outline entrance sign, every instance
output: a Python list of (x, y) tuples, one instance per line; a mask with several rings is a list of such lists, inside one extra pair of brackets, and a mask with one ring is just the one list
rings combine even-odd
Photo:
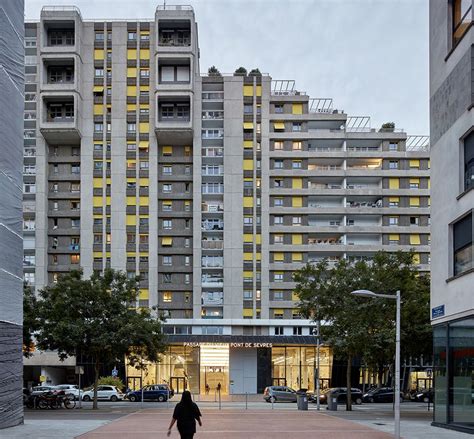
[[(245, 343), (242, 342), (238, 343), (232, 343), (226, 344), (231, 348), (272, 348), (274, 344), (270, 343)], [(191, 342), (184, 342), (183, 345), (187, 347), (191, 347), (212, 346), (221, 346), (224, 344), (223, 343)]]

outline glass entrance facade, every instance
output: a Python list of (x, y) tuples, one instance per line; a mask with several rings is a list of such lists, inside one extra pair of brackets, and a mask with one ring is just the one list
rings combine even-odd
[(434, 331), (434, 349), (435, 373), (434, 377), (435, 399), (435, 406), (434, 419), (435, 423), (446, 424), (474, 431), (474, 317), (458, 320), (435, 326)]
[[(207, 394), (214, 395), (220, 383), (221, 394), (229, 394), (239, 386), (230, 377), (231, 371), (241, 366), (232, 363), (231, 358), (232, 347), (225, 343), (201, 343), (194, 345), (171, 345), (161, 357), (161, 362), (154, 364), (149, 364), (143, 375), (143, 385), (169, 383), (176, 393), (180, 393), (184, 390), (189, 390), (195, 394)], [(257, 349), (250, 348), (248, 352), (255, 353), (254, 374), (268, 374), (265, 378), (266, 385), (286, 385), (295, 389), (304, 388), (310, 391), (315, 391), (316, 346), (273, 346), (268, 349), (267, 364), (257, 363)], [(332, 367), (332, 354), (330, 348), (323, 345), (320, 349), (320, 384), (322, 389), (330, 386)], [(142, 382), (140, 371), (129, 365), (126, 369), (129, 388), (138, 388)], [(254, 393), (257, 393), (257, 381), (262, 381), (259, 376), (255, 384)]]

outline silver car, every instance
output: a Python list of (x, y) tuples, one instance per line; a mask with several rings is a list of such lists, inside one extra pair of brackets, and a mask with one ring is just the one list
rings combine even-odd
[(297, 395), (296, 391), (286, 386), (271, 386), (266, 388), (265, 387), (264, 396), (264, 400), (267, 402), (297, 402)]

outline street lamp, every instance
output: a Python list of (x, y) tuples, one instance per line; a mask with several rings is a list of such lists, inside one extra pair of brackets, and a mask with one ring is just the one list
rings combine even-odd
[(316, 369), (315, 373), (316, 383), (316, 399), (317, 409), (319, 412), (320, 408), (320, 320), (317, 321), (317, 327), (313, 330), (313, 334), (314, 336), (315, 334), (317, 343), (316, 348)]
[(380, 294), (367, 290), (356, 290), (351, 292), (352, 295), (360, 297), (377, 298), (382, 298), (396, 300), (396, 341), (395, 364), (395, 375), (394, 398), (395, 438), (400, 439), (400, 322), (401, 300), (400, 290), (398, 290), (395, 295)]

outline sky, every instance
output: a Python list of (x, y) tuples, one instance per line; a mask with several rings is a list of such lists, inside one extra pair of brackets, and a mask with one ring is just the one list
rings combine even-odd
[[(306, 92), (312, 97), (334, 98), (334, 107), (354, 116), (371, 116), (371, 127), (378, 128), (382, 123), (391, 121), (411, 134), (429, 134), (428, 43), (428, 0), (189, 0), (177, 1), (167, 0), (167, 4), (189, 4), (193, 6), (198, 26), (201, 71), (206, 72), (209, 66), (214, 65), (223, 73), (231, 73), (241, 65), (249, 70), (255, 67), (277, 79), (295, 79), (297, 90)], [(26, 19), (38, 19), (42, 5), (75, 5), (80, 8), (83, 19), (152, 19), (157, 4), (163, 4), (163, 0), (25, 0)]]

